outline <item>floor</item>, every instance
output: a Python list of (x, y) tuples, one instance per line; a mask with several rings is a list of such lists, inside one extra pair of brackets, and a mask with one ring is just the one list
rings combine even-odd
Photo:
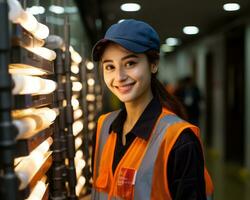
[(226, 163), (224, 162), (210, 150), (207, 154), (206, 158), (207, 166), (212, 177), (215, 189), (214, 198), (216, 200), (249, 200), (250, 198), (250, 175), (249, 171), (234, 163)]

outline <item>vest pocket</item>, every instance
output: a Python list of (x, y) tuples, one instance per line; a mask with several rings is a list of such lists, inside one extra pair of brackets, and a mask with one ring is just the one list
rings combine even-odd
[(118, 178), (117, 181), (116, 189), (115, 194), (123, 199), (128, 200), (132, 200), (134, 195), (134, 187), (136, 174), (136, 170), (135, 169), (127, 168), (121, 168), (119, 172)]
[(102, 189), (106, 188), (106, 187), (108, 183), (108, 172), (104, 172), (100, 173), (100, 174), (97, 179), (95, 184), (96, 188), (98, 188)]

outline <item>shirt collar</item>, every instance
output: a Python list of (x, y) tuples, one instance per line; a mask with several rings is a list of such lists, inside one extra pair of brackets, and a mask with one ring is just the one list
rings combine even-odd
[[(149, 138), (151, 133), (158, 118), (161, 113), (162, 109), (162, 107), (158, 99), (157, 98), (153, 98), (149, 104), (147, 106), (132, 129), (130, 132), (139, 137), (146, 140)], [(122, 134), (123, 126), (124, 123), (126, 119), (127, 114), (125, 108), (123, 108), (115, 119), (112, 123), (109, 132), (114, 131), (115, 133)]]

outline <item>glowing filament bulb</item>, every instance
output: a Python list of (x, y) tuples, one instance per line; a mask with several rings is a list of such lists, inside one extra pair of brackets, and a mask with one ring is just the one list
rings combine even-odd
[(76, 159), (79, 159), (83, 157), (83, 153), (82, 150), (78, 150), (75, 155)]
[(56, 53), (53, 51), (47, 48), (43, 47), (26, 47), (26, 49), (44, 58), (45, 59), (49, 60), (50, 61), (55, 60), (56, 56)]
[(71, 100), (71, 104), (72, 104), (74, 110), (76, 110), (79, 106), (79, 102), (76, 98), (72, 98)]
[(81, 109), (78, 109), (74, 111), (74, 119), (77, 119), (81, 117), (83, 113)]
[(82, 138), (78, 137), (75, 139), (75, 149), (77, 149), (81, 146), (82, 142)]
[(89, 61), (88, 61), (86, 65), (86, 66), (88, 70), (92, 70), (94, 67), (94, 66), (93, 62)]
[(85, 177), (81, 176), (78, 180), (78, 182), (76, 186), (76, 194), (78, 197), (82, 189), (86, 182), (86, 181)]
[(24, 134), (28, 134), (34, 132), (36, 128), (36, 123), (35, 119), (34, 119), (31, 117), (25, 117), (20, 119), (14, 120), (13, 119), (13, 124), (17, 127), (18, 131), (18, 135), (17, 135), (16, 139), (21, 139)]
[(93, 86), (95, 84), (95, 80), (92, 78), (91, 78), (87, 80), (87, 84), (90, 86)]
[(43, 79), (39, 77), (28, 76), (24, 75), (13, 74), (12, 77), (12, 78), (14, 82), (14, 87), (12, 91), (13, 94), (48, 94), (53, 92), (56, 88), (56, 82), (55, 82), (51, 80)]
[(82, 59), (82, 57), (78, 54), (79, 53), (75, 51), (71, 45), (69, 49), (69, 50), (71, 54), (71, 58), (73, 61), (73, 62), (78, 64), (81, 63)]
[(45, 107), (43, 108), (37, 109), (35, 110), (35, 114), (38, 115), (42, 116), (43, 119), (49, 123), (52, 123), (55, 119), (58, 113), (56, 110), (57, 109), (52, 109)]
[(72, 83), (73, 87), (72, 85), (72, 91), (80, 91), (82, 88), (82, 83), (78, 82), (74, 82)]
[(31, 152), (31, 156), (32, 155), (37, 152), (41, 153), (43, 155), (48, 151), (53, 142), (53, 141), (52, 137), (47, 138), (44, 142), (43, 142), (35, 149)]
[(83, 126), (83, 122), (80, 120), (79, 120), (73, 123), (73, 135), (76, 136), (81, 130), (82, 132)]
[(86, 96), (86, 100), (89, 101), (95, 101), (95, 95), (93, 94), (87, 94)]
[(39, 92), (39, 94), (49, 94), (53, 92), (53, 90), (54, 92), (57, 86), (57, 83), (56, 82), (51, 80), (43, 79), (44, 83), (41, 88)]
[(14, 85), (15, 83), (13, 90), (12, 88), (12, 93), (15, 94), (29, 94), (38, 93), (41, 88), (41, 79), (38, 77), (26, 76), (18, 75), (14, 74), (16, 75), (12, 75), (13, 81), (14, 79)]
[(95, 122), (89, 122), (88, 124), (88, 128), (89, 130), (93, 130), (95, 127)]
[(75, 73), (73, 74), (78, 74), (79, 72), (79, 66), (76, 64), (72, 64), (71, 67), (71, 72)]
[(48, 27), (38, 22), (34, 16), (30, 13), (28, 11), (24, 11), (20, 3), (16, 0), (8, 0), (9, 10), (9, 19), (14, 23), (18, 23), (25, 29), (30, 32), (36, 37), (40, 39), (44, 39), (49, 36), (49, 31)]
[(25, 200), (38, 200), (42, 199), (43, 196), (45, 192), (46, 188), (46, 186), (44, 182), (42, 181), (38, 181), (33, 190), (32, 191), (32, 192), (28, 198)]

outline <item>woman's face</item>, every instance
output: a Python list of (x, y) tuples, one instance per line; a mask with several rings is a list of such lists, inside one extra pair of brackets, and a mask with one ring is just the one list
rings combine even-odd
[(117, 44), (111, 43), (106, 47), (102, 56), (101, 63), (105, 82), (107, 86), (121, 101), (125, 103), (132, 102), (136, 102), (142, 100), (147, 100), (147, 98), (152, 98), (151, 83), (151, 72), (153, 72), (155, 67), (154, 65), (149, 63), (145, 54), (137, 54), (129, 51)]

